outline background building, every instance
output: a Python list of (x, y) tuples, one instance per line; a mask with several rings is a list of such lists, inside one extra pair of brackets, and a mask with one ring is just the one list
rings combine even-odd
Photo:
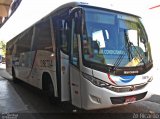
[(0, 27), (2, 27), (2, 26), (14, 12), (18, 7), (21, 1), (22, 0), (0, 0)]

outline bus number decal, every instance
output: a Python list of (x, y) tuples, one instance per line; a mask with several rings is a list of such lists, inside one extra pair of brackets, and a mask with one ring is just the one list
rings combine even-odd
[(40, 67), (49, 67), (54, 66), (51, 64), (53, 64), (52, 60), (40, 60)]

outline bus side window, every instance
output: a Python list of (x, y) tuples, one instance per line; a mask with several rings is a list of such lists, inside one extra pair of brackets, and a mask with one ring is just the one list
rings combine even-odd
[(52, 41), (51, 34), (50, 21), (48, 20), (46, 21), (44, 21), (42, 22), (37, 25), (36, 24), (35, 32), (35, 36), (32, 50), (34, 51), (37, 50), (47, 50), (52, 52), (53, 48), (52, 47)]
[(73, 41), (72, 40), (72, 44), (71, 48), (72, 46), (71, 57), (71, 63), (76, 66), (78, 67), (79, 66), (79, 62), (78, 58), (79, 60), (78, 46), (78, 41), (77, 34), (74, 34)]
[(70, 28), (69, 30), (67, 22), (65, 22), (63, 27), (60, 32), (61, 36), (60, 34), (61, 40), (61, 44), (60, 42), (61, 47), (60, 45), (62, 51), (67, 54), (68, 54), (69, 46), (68, 47), (69, 43), (70, 33)]
[(72, 20), (72, 32), (71, 45), (71, 62), (74, 66), (79, 67), (79, 56), (78, 47), (79, 49), (78, 44), (78, 34), (75, 33), (75, 22), (73, 18)]
[(29, 52), (31, 47), (32, 36), (33, 32), (33, 28), (30, 29), (22, 34), (20, 36), (17, 42), (17, 44), (15, 48), (13, 49), (17, 50), (13, 52), (15, 52), (15, 54), (19, 55), (21, 53)]

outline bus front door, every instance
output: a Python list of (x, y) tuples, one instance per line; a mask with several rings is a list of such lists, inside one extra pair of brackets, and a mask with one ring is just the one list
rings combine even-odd
[(77, 47), (81, 44), (79, 43), (80, 41), (80, 35), (75, 33), (74, 23), (75, 23), (73, 18), (72, 23), (72, 34), (71, 43), (70, 58), (70, 77), (71, 93), (71, 100), (73, 105), (78, 107), (81, 108), (81, 85), (80, 85), (81, 83), (80, 72), (79, 51), (79, 47)]

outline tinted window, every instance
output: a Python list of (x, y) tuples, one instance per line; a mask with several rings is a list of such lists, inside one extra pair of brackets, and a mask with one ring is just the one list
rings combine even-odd
[(60, 38), (61, 36), (61, 49), (64, 53), (68, 53), (69, 48), (68, 50), (68, 48), (70, 36), (70, 30), (68, 26), (68, 25), (67, 21), (64, 25), (64, 26), (61, 31)]
[(35, 50), (47, 50), (51, 51), (53, 50), (52, 45), (51, 31), (50, 26), (50, 21), (48, 20), (49, 21), (42, 22), (36, 25), (35, 30), (35, 35), (33, 47), (32, 49)]
[(16, 54), (19, 54), (25, 52), (29, 52), (31, 49), (31, 45), (33, 30), (33, 28), (32, 28), (27, 31), (23, 33), (19, 36), (19, 40), (17, 41), (16, 50)]

